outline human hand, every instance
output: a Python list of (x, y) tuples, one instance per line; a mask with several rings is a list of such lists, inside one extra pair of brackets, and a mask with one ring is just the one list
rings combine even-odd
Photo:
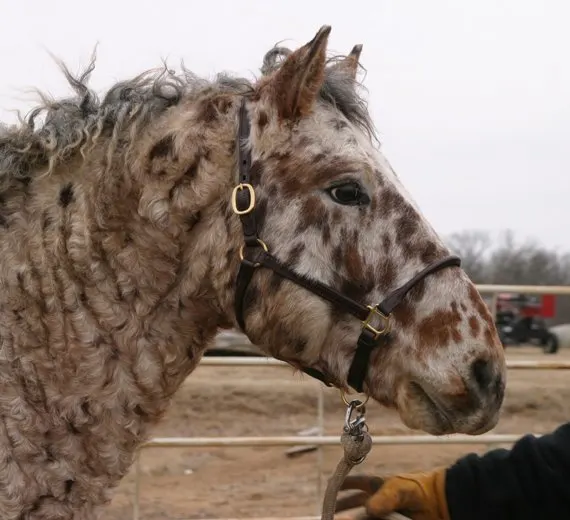
[(389, 515), (398, 512), (413, 520), (450, 520), (445, 495), (445, 468), (438, 468), (429, 472), (424, 472), (400, 474), (385, 478), (367, 475), (347, 476), (340, 490), (359, 490), (361, 492), (338, 499), (335, 510), (337, 513), (348, 509), (364, 506), (366, 510), (366, 515), (358, 520), (389, 518)]

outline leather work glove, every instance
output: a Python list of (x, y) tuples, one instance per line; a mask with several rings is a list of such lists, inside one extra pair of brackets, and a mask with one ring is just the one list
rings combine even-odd
[(441, 467), (429, 472), (424, 472), (401, 474), (385, 478), (365, 475), (347, 476), (340, 490), (357, 489), (361, 492), (338, 499), (335, 512), (338, 512), (362, 506), (366, 507), (366, 515), (358, 518), (380, 519), (391, 513), (396, 512), (406, 516), (413, 520), (450, 520), (445, 493), (445, 468)]

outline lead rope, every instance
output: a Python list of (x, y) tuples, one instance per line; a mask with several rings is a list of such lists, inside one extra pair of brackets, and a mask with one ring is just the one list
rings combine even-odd
[[(324, 496), (321, 520), (334, 520), (335, 508), (338, 494), (344, 480), (353, 467), (363, 462), (370, 451), (372, 446), (372, 440), (366, 424), (364, 403), (358, 400), (354, 400), (347, 404), (347, 410), (345, 416), (345, 422), (340, 440), (344, 450), (344, 453), (328, 483)], [(392, 513), (383, 518), (386, 520), (410, 520), (409, 518), (397, 513)], [(358, 412), (358, 416), (352, 420), (352, 416), (356, 410)]]

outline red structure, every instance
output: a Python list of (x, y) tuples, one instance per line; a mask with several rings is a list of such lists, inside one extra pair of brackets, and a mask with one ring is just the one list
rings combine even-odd
[(507, 293), (499, 293), (497, 296), (497, 312), (511, 311), (521, 317), (531, 317), (554, 318), (556, 310), (556, 300), (555, 295), (548, 294), (544, 295), (530, 295)]

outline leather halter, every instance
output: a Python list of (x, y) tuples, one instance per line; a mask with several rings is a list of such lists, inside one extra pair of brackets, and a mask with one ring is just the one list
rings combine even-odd
[[(235, 316), (240, 327), (245, 334), (244, 309), (244, 296), (256, 268), (263, 267), (270, 269), (276, 274), (301, 286), (328, 301), (343, 311), (353, 315), (362, 322), (362, 329), (357, 341), (357, 347), (346, 382), (358, 392), (362, 392), (371, 353), (376, 348), (388, 342), (391, 323), (391, 313), (413, 287), (427, 276), (445, 267), (460, 266), (461, 262), (459, 257), (451, 256), (444, 258), (429, 265), (414, 276), (406, 283), (393, 291), (381, 302), (375, 306), (362, 304), (319, 282), (300, 275), (281, 263), (278, 259), (269, 253), (267, 245), (258, 237), (255, 210), (256, 203), (255, 192), (250, 179), (251, 161), (251, 152), (243, 145), (250, 135), (250, 123), (246, 108), (246, 99), (243, 98), (239, 113), (238, 140), (239, 182), (232, 192), (232, 210), (240, 216), (243, 231), (244, 243), (239, 252), (241, 262), (236, 281), (235, 306)], [(328, 386), (333, 386), (320, 371), (312, 368), (301, 368), (305, 373), (319, 380)]]

